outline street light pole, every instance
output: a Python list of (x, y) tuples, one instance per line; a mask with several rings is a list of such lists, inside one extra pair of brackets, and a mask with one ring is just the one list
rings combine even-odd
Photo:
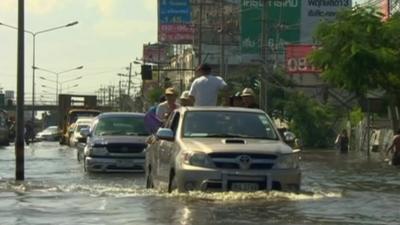
[[(80, 66), (70, 69), (59, 72), (55, 72), (50, 70), (35, 66), (34, 68), (38, 70), (44, 71), (52, 74), (56, 75), (56, 82), (55, 80), (56, 86), (56, 102), (58, 102), (59, 86), (59, 75), (65, 73), (72, 71), (77, 70), (83, 69), (83, 66)], [(80, 79), (83, 77), (78, 78)], [(47, 80), (46, 78), (45, 80)]]
[(16, 163), (15, 174), (16, 180), (24, 180), (24, 113), (23, 115), (24, 109), (24, 0), (18, 0), (18, 27), (19, 25), (18, 34), (18, 54), (17, 58), (18, 62), (17, 71), (17, 107), (16, 130), (15, 157), (16, 158), (15, 163)]
[[(35, 77), (36, 61), (35, 57), (36, 53), (36, 36), (43, 33), (49, 32), (55, 30), (72, 26), (78, 24), (78, 21), (74, 21), (65, 25), (55, 27), (39, 31), (38, 32), (34, 32), (27, 30), (24, 29), (24, 32), (29, 33), (31, 36), (32, 34), (33, 41), (33, 45), (32, 50), (33, 48), (32, 71), (32, 122), (34, 122), (35, 104)], [(10, 28), (18, 30), (18, 27), (13, 26), (5, 24), (0, 22), (0, 26), (4, 26)]]

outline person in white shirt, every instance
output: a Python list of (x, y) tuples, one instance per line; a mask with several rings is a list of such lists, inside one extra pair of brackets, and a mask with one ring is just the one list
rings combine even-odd
[(217, 106), (217, 100), (219, 92), (222, 91), (225, 93), (227, 85), (224, 80), (220, 77), (215, 76), (211, 74), (211, 67), (207, 64), (201, 64), (196, 70), (196, 75), (200, 75), (193, 81), (189, 93), (191, 99), (195, 106)]
[(167, 88), (165, 92), (166, 101), (163, 102), (158, 105), (156, 110), (156, 114), (159, 119), (163, 122), (165, 122), (172, 111), (180, 107), (180, 105), (176, 103), (177, 95), (177, 93), (175, 89), (171, 87), (169, 88)]

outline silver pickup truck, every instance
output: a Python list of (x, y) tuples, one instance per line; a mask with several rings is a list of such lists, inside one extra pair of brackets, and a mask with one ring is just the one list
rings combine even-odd
[(294, 150), (284, 142), (272, 121), (265, 112), (257, 109), (215, 107), (183, 107), (173, 112), (164, 126), (148, 141), (149, 145), (146, 150), (146, 187), (172, 191), (176, 189), (181, 192), (196, 190), (207, 191), (246, 191), (270, 190), (299, 191), (301, 181), (301, 171), (299, 165), (299, 150)]

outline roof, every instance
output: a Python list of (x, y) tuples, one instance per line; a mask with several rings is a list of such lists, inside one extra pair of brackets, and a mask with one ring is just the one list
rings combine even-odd
[(181, 107), (179, 110), (183, 112), (188, 111), (215, 111), (234, 112), (243, 112), (260, 113), (266, 113), (260, 109), (249, 108), (239, 107), (228, 107), (214, 106), (208, 107), (208, 106), (206, 107)]
[(69, 113), (74, 112), (101, 112), (100, 110), (94, 109), (88, 109), (82, 108), (80, 109), (71, 109), (70, 108)]
[(130, 112), (104, 112), (106, 113), (101, 113), (98, 117), (98, 118), (113, 117), (144, 117), (145, 114), (144, 113)]

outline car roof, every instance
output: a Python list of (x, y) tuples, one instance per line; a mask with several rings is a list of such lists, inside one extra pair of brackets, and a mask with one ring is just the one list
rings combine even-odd
[(81, 123), (89, 122), (93, 121), (94, 117), (81, 117), (83, 118), (79, 117), (76, 121), (75, 123), (79, 123), (83, 122)]
[(263, 110), (259, 109), (250, 108), (238, 107), (231, 107), (213, 106), (199, 107), (193, 106), (195, 107), (182, 107), (179, 109), (181, 112), (192, 111), (208, 111), (212, 112), (216, 111), (229, 112), (241, 112), (260, 113), (265, 113)]
[(101, 118), (116, 117), (144, 117), (145, 114), (144, 113), (132, 112), (104, 112), (106, 113), (101, 113), (101, 114), (97, 116), (97, 118)]

